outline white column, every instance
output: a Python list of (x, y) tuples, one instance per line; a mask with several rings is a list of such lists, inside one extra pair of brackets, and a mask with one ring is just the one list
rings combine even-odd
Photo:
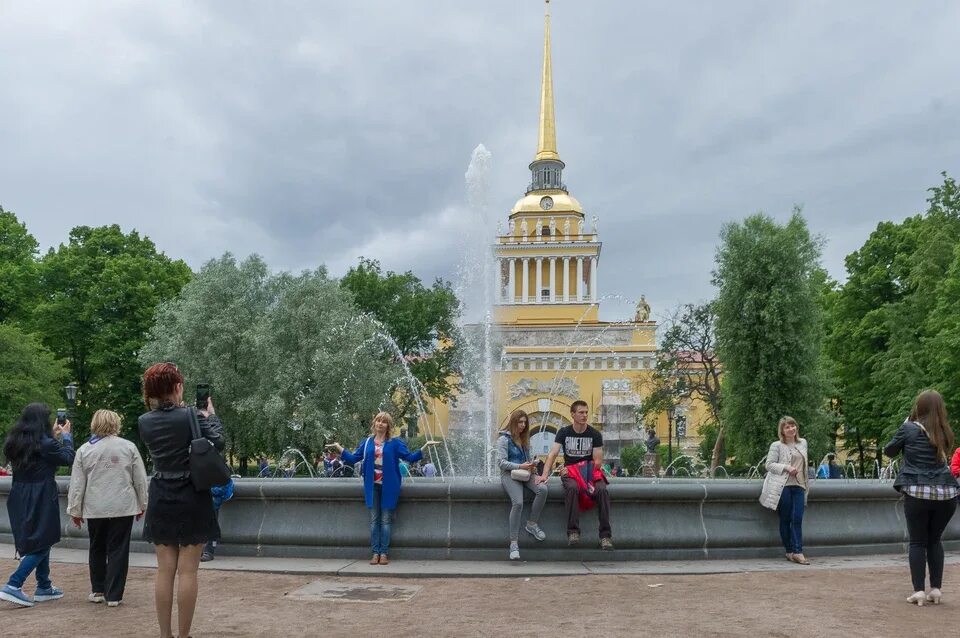
[(503, 271), (504, 259), (500, 257), (496, 257), (496, 263), (497, 267), (495, 271), (496, 298), (498, 303), (502, 303), (504, 298), (504, 290)]
[(595, 302), (598, 298), (597, 291), (597, 271), (598, 257), (594, 255), (591, 259), (590, 286), (590, 299)]
[(570, 280), (569, 276), (570, 268), (570, 257), (563, 257), (563, 285), (562, 300), (565, 304), (570, 301)]
[(541, 293), (543, 285), (542, 270), (542, 265), (543, 259), (538, 257), (535, 262), (536, 264), (536, 296), (535, 303), (542, 303)]
[(507, 303), (514, 304), (516, 301), (515, 274), (516, 259), (511, 257), (508, 261), (508, 290)]
[(549, 260), (549, 266), (550, 274), (549, 278), (550, 296), (550, 303), (556, 303), (556, 258), (552, 256)]
[(576, 272), (577, 276), (576, 281), (577, 286), (576, 295), (576, 301), (581, 301), (583, 298), (583, 290), (584, 286), (583, 279), (583, 257), (577, 257), (577, 265)]
[(522, 276), (522, 289), (521, 302), (526, 304), (529, 300), (529, 273), (528, 266), (529, 258), (521, 258)]

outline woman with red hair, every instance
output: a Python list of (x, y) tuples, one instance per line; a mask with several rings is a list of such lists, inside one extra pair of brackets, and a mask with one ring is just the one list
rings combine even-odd
[[(147, 369), (143, 377), (143, 396), (148, 412), (140, 416), (138, 421), (140, 436), (151, 456), (154, 470), (150, 484), (143, 534), (144, 539), (155, 544), (158, 566), (155, 587), (155, 604), (162, 637), (172, 638), (172, 610), (175, 578), (177, 585), (179, 636), (189, 636), (197, 599), (197, 574), (203, 547), (208, 541), (219, 540), (220, 532), (210, 490), (197, 491), (191, 481), (189, 467), (189, 452), (192, 439), (193, 408), (183, 407), (183, 376), (173, 363), (159, 363)], [(215, 413), (212, 401), (208, 399), (206, 408), (195, 412), (201, 432), (220, 451), (224, 445), (221, 422)]]

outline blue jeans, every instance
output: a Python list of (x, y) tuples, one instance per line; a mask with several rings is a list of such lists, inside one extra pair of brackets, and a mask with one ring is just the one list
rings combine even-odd
[(19, 566), (16, 570), (10, 577), (8, 581), (8, 585), (15, 588), (21, 588), (26, 580), (30, 573), (36, 569), (37, 589), (49, 589), (52, 585), (49, 577), (50, 571), (50, 548), (32, 553), (21, 557)]
[(390, 542), (394, 511), (389, 509), (381, 509), (382, 489), (382, 485), (374, 485), (373, 502), (373, 506), (370, 510), (370, 531), (371, 549), (374, 554), (388, 554)]
[(787, 486), (783, 489), (777, 509), (779, 516), (779, 529), (782, 542), (787, 553), (803, 553), (802, 538), (802, 522), (805, 504), (805, 490), (798, 486)]

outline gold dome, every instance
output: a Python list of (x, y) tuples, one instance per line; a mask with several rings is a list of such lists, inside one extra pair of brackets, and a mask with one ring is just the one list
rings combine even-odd
[[(577, 199), (565, 192), (557, 190), (558, 191), (541, 191), (531, 192), (517, 201), (510, 213), (511, 217), (525, 213), (536, 213), (540, 215), (555, 215), (573, 212), (583, 216), (582, 206)], [(545, 197), (552, 198), (552, 207), (545, 208), (540, 204)]]

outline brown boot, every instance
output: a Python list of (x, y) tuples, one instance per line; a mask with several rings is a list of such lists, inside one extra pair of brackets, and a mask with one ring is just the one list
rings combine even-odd
[(373, 555), (369, 562), (370, 565), (376, 565), (380, 563), (380, 555), (376, 554), (373, 554)]
[(380, 554), (379, 557), (379, 564), (382, 565), (388, 565), (390, 561), (389, 560), (388, 556), (385, 554)]

